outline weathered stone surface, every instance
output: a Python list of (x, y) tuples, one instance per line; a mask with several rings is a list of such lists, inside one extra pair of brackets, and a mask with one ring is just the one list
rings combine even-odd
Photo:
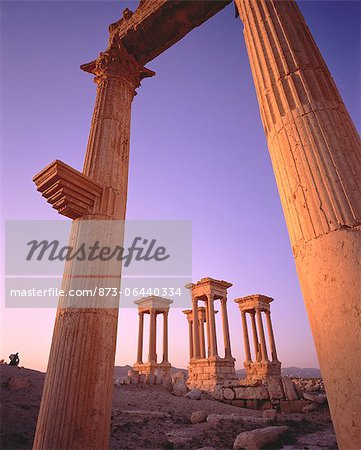
[(8, 388), (11, 390), (21, 390), (26, 389), (30, 387), (30, 381), (27, 377), (20, 375), (13, 375), (8, 382)]
[(167, 389), (171, 391), (173, 386), (172, 384), (172, 380), (171, 376), (166, 376), (164, 377), (163, 377), (162, 381), (162, 385), (167, 388)]
[(340, 448), (357, 448), (361, 441), (360, 388), (361, 359), (359, 355), (361, 332), (359, 321), (352, 312), (359, 311), (361, 286), (360, 265), (361, 243), (361, 177), (360, 138), (327, 66), (295, 1), (282, 1), (262, 2), (243, 0), (235, 0), (244, 28), (244, 33), (260, 108), (260, 112), (288, 229), (299, 278), (311, 325), (329, 401), (332, 417)]
[(293, 383), (291, 379), (288, 377), (284, 376), (283, 378), (282, 376), (282, 382), (283, 388), (285, 395), (288, 400), (298, 400), (298, 396)]
[(200, 400), (202, 396), (202, 391), (199, 389), (196, 388), (192, 389), (184, 395), (186, 396), (184, 397), (194, 400)]
[(269, 393), (269, 392), (266, 386), (259, 386), (255, 387), (244, 387), (234, 388), (234, 390), (236, 395), (236, 399), (251, 399), (266, 400), (270, 398)]
[(281, 378), (276, 376), (277, 377), (270, 377), (267, 379), (267, 383), (269, 394), (271, 400), (281, 399), (284, 398), (284, 393)]
[(272, 420), (276, 420), (277, 416), (277, 411), (274, 409), (268, 409), (263, 411), (263, 418), (266, 419)]
[(172, 394), (179, 397), (183, 396), (187, 393), (188, 389), (186, 383), (185, 375), (184, 372), (178, 372), (176, 373), (171, 375), (172, 383), (173, 387), (172, 390)]
[(146, 374), (139, 374), (139, 384), (145, 384), (146, 382), (146, 378), (147, 380)]
[(304, 392), (303, 396), (304, 398), (305, 399), (311, 401), (315, 403), (322, 404), (326, 402), (327, 400), (325, 396), (320, 394), (319, 395), (315, 394), (307, 393), (309, 392)]
[(191, 414), (191, 423), (193, 424), (205, 422), (207, 418), (207, 413), (203, 411), (196, 411)]
[(225, 400), (234, 400), (236, 395), (233, 389), (229, 388), (225, 388), (223, 391), (223, 396)]
[(263, 446), (275, 443), (290, 429), (286, 426), (272, 426), (268, 427), (245, 432), (240, 433), (237, 437), (235, 441), (233, 446), (233, 450), (240, 450), (244, 449), (249, 450), (260, 450)]
[(302, 412), (305, 413), (311, 412), (315, 411), (319, 409), (319, 404), (315, 403), (311, 403), (306, 405), (302, 408)]

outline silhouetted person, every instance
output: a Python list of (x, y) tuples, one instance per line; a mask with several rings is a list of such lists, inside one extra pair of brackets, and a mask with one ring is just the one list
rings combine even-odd
[(14, 354), (11, 354), (9, 357), (10, 361), (9, 365), (13, 366), (17, 366), (19, 363), (19, 358), (18, 353)]

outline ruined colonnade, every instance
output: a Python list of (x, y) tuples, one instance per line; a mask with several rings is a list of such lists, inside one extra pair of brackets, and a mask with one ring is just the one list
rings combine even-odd
[[(360, 316), (349, 313), (358, 310), (361, 290), (361, 272), (359, 258), (361, 251), (361, 155), (359, 137), (326, 65), (295, 2), (270, 0), (235, 0), (244, 28), (244, 33), (263, 124), (289, 233), (301, 286), (311, 325), (340, 450), (356, 450), (361, 440), (361, 427), (359, 411), (361, 359), (358, 350), (361, 340)], [(34, 180), (43, 196), (61, 213), (74, 220), (71, 239), (76, 239), (81, 219), (124, 219), (126, 206), (131, 102), (142, 78), (154, 74), (143, 66), (228, 4), (228, 0), (173, 2), (165, 0), (143, 0), (134, 14), (126, 9), (121, 20), (111, 26), (108, 49), (95, 61), (82, 67), (96, 76), (97, 94), (83, 174), (57, 161), (43, 170)], [(73, 310), (60, 301), (56, 321), (34, 444), (34, 449), (107, 448), (109, 443), (112, 383), (117, 325), (117, 308), (84, 308)], [(208, 311), (210, 331), (210, 359), (217, 360), (213, 311)], [(197, 321), (193, 323), (194, 354), (192, 361), (201, 361)], [(77, 267), (67, 263), (64, 275), (65, 286), (73, 282), (70, 276)], [(230, 362), (230, 347), (224, 332)], [(192, 306), (197, 316), (197, 300)], [(85, 287), (93, 286), (90, 278)], [(214, 308), (212, 298), (208, 308)], [(97, 272), (103, 274), (101, 266)]]

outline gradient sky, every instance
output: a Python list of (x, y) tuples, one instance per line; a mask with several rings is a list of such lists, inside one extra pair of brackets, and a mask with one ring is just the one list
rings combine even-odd
[[(318, 363), (295, 269), (287, 232), (267, 149), (239, 19), (234, 19), (234, 6), (230, 5), (148, 65), (157, 75), (151, 79), (144, 80), (133, 103), (127, 219), (190, 219), (193, 224), (193, 281), (208, 276), (229, 281), (234, 285), (229, 291), (229, 311), (232, 348), (238, 367), (242, 367), (244, 358), (240, 315), (232, 299), (259, 292), (273, 297), (272, 315), (279, 356), (284, 366), (318, 367)], [(61, 219), (36, 191), (31, 177), (50, 162), (58, 158), (81, 171), (95, 97), (95, 86), (90, 75), (80, 71), (79, 65), (95, 59), (106, 47), (108, 25), (118, 19), (124, 7), (135, 8), (136, 2), (1, 2), (1, 101), (3, 219)], [(299, 5), (357, 126), (360, 122), (360, 2), (303, 1)], [(1, 359), (16, 351), (20, 353), (21, 365), (42, 370), (46, 368), (55, 314), (51, 309), (6, 309), (1, 304)], [(120, 309), (116, 364), (132, 364), (136, 358), (137, 332), (137, 314), (135, 309)], [(188, 360), (187, 322), (181, 310), (173, 309), (170, 314), (170, 360), (175, 366), (185, 367)]]

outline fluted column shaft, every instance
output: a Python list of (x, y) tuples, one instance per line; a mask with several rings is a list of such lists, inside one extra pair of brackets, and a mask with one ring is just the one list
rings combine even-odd
[(244, 343), (245, 355), (245, 361), (248, 362), (252, 361), (251, 356), (250, 346), (249, 339), (247, 323), (245, 311), (241, 311), (242, 324), (243, 334)]
[(163, 312), (163, 362), (168, 362), (168, 311), (164, 311), (166, 312)]
[(222, 297), (221, 301), (222, 323), (223, 331), (223, 335), (225, 351), (225, 357), (227, 358), (231, 357), (231, 346), (230, 339), (229, 324), (228, 320), (227, 303), (226, 305), (227, 299)]
[(253, 340), (254, 350), (255, 356), (254, 354), (255, 360), (256, 361), (260, 361), (260, 346), (258, 336), (256, 323), (255, 318), (255, 312), (252, 312), (250, 313), (251, 317), (251, 321)]
[(361, 250), (361, 153), (360, 139), (327, 67), (295, 1), (256, 0), (235, 0), (244, 26), (244, 33), (264, 128), (294, 254), (298, 273), (324, 380), (340, 450), (356, 449), (361, 441), (361, 418), (359, 411), (361, 360), (359, 353), (348, 349), (358, 349), (361, 338), (360, 317), (351, 312), (358, 310), (361, 290), (361, 271), (359, 261)]
[[(77, 298), (76, 307), (68, 297), (60, 299), (56, 317), (48, 365), (33, 447), (35, 449), (85, 449), (94, 450), (109, 448), (111, 408), (119, 299), (115, 299), (110, 308), (104, 307), (105, 297), (93, 297), (90, 304), (88, 298)], [(95, 62), (90, 64), (98, 85), (97, 94), (83, 173), (103, 186), (103, 194), (86, 216), (73, 221), (69, 245), (76, 243), (97, 241), (99, 229), (94, 221), (84, 240), (86, 224), (84, 220), (125, 219), (129, 152), (131, 103), (143, 69), (123, 52), (122, 58), (115, 58), (106, 52)], [(121, 265), (114, 267), (113, 278), (108, 278), (102, 262), (95, 262), (90, 266), (91, 277), (78, 278), (79, 265), (78, 261), (68, 261), (65, 266), (62, 288), (66, 291), (73, 288), (91, 289), (102, 287), (120, 287)], [(107, 244), (122, 246), (122, 235), (109, 233)], [(104, 224), (100, 227), (105, 231), (109, 226)]]
[(211, 295), (208, 295), (208, 316), (207, 318), (209, 322), (210, 338), (210, 356), (214, 356), (212, 357), (218, 356), (217, 345), (216, 328), (215, 319), (214, 302), (214, 298), (213, 294), (209, 294)]
[(138, 340), (138, 344), (137, 361), (138, 363), (142, 363), (143, 353), (143, 344), (144, 324), (144, 312), (142, 311), (138, 313), (139, 317), (139, 321)]
[(193, 350), (194, 352), (193, 357), (197, 359), (201, 358), (200, 357), (200, 350), (199, 331), (198, 310), (198, 301), (197, 299), (193, 299)]

